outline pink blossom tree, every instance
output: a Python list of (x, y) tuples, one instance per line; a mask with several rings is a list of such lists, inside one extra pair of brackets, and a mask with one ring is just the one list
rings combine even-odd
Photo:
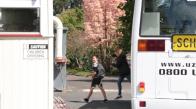
[(121, 10), (117, 8), (120, 3), (125, 2), (125, 0), (88, 0), (84, 0), (84, 11), (85, 27), (86, 39), (92, 42), (95, 47), (106, 42), (108, 46), (108, 42), (110, 42), (114, 39), (116, 39), (119, 35), (116, 31), (119, 25), (119, 23), (118, 18), (124, 14)]
[(83, 0), (84, 4), (84, 15), (85, 35), (85, 39), (89, 41), (93, 47), (98, 48), (99, 48), (100, 52), (101, 59), (104, 63), (105, 61), (105, 67), (109, 67), (110, 59), (112, 57), (108, 56), (111, 54), (109, 50), (107, 50), (111, 48), (115, 45), (114, 43), (118, 40), (121, 35), (118, 31), (117, 33), (118, 26), (120, 25), (118, 20), (120, 16), (124, 15), (124, 12), (118, 8), (118, 7), (120, 3), (123, 3), (127, 0)]

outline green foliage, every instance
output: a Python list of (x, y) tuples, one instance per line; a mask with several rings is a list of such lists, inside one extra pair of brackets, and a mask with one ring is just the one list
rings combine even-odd
[(91, 70), (92, 65), (92, 61), (91, 60), (93, 59), (91, 59), (94, 54), (96, 54), (93, 52), (95, 52), (94, 50), (90, 48), (91, 49), (81, 50), (85, 52), (82, 53), (81, 51), (77, 51), (77, 50), (68, 52), (67, 56), (70, 60), (70, 64), (67, 66), (72, 69), (73, 69), (77, 68), (83, 70), (83, 71), (87, 71)]
[(122, 24), (120, 29), (119, 30), (121, 33), (122, 31), (123, 37), (120, 42), (120, 43), (119, 47), (120, 45), (124, 50), (125, 52), (129, 52), (131, 48), (131, 38), (132, 24), (133, 10), (134, 4), (134, 0), (127, 0), (126, 4), (124, 6), (123, 4), (119, 5), (119, 8), (125, 11), (125, 16), (120, 17), (120, 20)]
[[(81, 8), (77, 7), (75, 8), (73, 8), (67, 9), (61, 12), (58, 16), (61, 20), (64, 26), (64, 27), (68, 27), (69, 31), (67, 37), (67, 57), (70, 61), (68, 67), (74, 69), (72, 68), (77, 68), (81, 69), (85, 71), (89, 69), (90, 64), (87, 52), (88, 52), (87, 49), (88, 46), (84, 38), (83, 39), (84, 29), (84, 22), (83, 11)], [(90, 60), (91, 62), (91, 59)]]
[(70, 0), (71, 2), (71, 8), (80, 7), (82, 6), (83, 0)]
[(63, 10), (65, 6), (65, 4), (69, 2), (71, 0), (53, 0), (54, 16), (56, 14), (57, 14), (61, 13)]
[(83, 30), (84, 29), (84, 25), (83, 10), (80, 8), (75, 8), (71, 9), (68, 9), (64, 11), (59, 15), (58, 16), (61, 20), (63, 23), (63, 25), (69, 28), (69, 31), (79, 30)]
[(82, 4), (82, 0), (53, 0), (54, 14), (54, 15), (59, 14), (63, 11), (67, 9), (69, 9), (79, 7), (81, 8)]

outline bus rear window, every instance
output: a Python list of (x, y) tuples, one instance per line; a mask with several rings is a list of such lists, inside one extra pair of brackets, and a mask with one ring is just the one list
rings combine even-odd
[(40, 24), (39, 9), (31, 9), (23, 8), (25, 9), (17, 8), (0, 8), (0, 32), (40, 32)]
[(171, 36), (174, 34), (196, 34), (196, 13), (195, 15), (196, 9), (196, 2), (194, 1), (195, 2), (192, 1), (190, 2), (186, 0), (143, 0), (143, 8), (141, 21), (141, 25), (140, 32), (141, 36)]

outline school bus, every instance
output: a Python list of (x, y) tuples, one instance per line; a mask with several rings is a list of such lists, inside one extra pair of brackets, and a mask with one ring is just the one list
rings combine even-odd
[(131, 75), (132, 109), (196, 109), (196, 43), (196, 0), (135, 0), (132, 31), (132, 43), (131, 53), (132, 57), (131, 68), (132, 70)]

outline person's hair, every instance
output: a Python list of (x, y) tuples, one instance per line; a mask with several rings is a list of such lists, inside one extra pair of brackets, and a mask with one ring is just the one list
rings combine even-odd
[(98, 55), (92, 55), (92, 57), (96, 57), (98, 62), (100, 62)]
[(98, 60), (98, 56), (96, 55), (92, 55), (92, 57), (96, 57)]

